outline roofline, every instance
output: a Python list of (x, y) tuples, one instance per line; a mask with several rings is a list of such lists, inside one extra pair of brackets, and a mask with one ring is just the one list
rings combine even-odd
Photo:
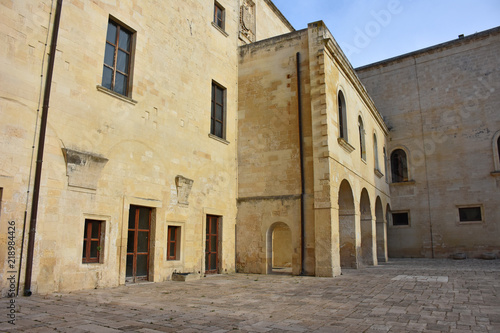
[(452, 40), (432, 46), (390, 58), (366, 65), (356, 68), (355, 67), (355, 71), (361, 71), (368, 68), (372, 67), (381, 66), (389, 63), (394, 62), (410, 57), (414, 57), (427, 52), (436, 50), (442, 48), (454, 47), (465, 42), (469, 42), (475, 39), (483, 38), (489, 35), (500, 33), (500, 26), (494, 28), (472, 34), (467, 36)]
[(291, 31), (292, 32), (296, 30), (282, 13), (275, 5), (271, 0), (264, 0), (264, 1), (275, 13), (281, 20)]

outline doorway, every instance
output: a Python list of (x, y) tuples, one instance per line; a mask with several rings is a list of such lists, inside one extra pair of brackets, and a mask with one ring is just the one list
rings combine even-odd
[(126, 282), (130, 282), (147, 281), (149, 277), (149, 261), (150, 239), (150, 230), (151, 224), (152, 208), (131, 205), (129, 211), (128, 234), (127, 248), (126, 269)]
[(221, 226), (221, 216), (207, 215), (206, 228), (206, 240), (205, 263), (205, 274), (215, 274), (219, 273), (220, 269), (219, 250), (219, 230)]

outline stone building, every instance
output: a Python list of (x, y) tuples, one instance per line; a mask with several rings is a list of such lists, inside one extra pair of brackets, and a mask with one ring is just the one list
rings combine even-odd
[[(431, 202), (437, 211), (441, 197), (431, 197), (428, 183), (434, 181), (439, 191), (454, 191), (463, 198), (450, 204), (468, 217), (480, 206), (483, 220), (456, 224), (456, 235), (475, 232), (487, 247), (462, 246), (461, 251), (498, 251), (498, 213), (493, 210), (498, 199), (498, 97), (492, 92), (498, 88), (497, 30), (442, 46), (438, 51), (464, 67), (454, 80), (443, 68), (442, 76), (458, 85), (463, 78), (489, 84), (473, 122), (466, 126), (458, 120), (447, 127), (450, 148), (476, 156), (456, 164), (456, 178), (441, 183), (434, 177), (445, 177), (446, 168), (456, 155), (442, 147), (439, 173), (430, 177), (431, 154), (426, 150), (427, 168), (416, 170), (417, 147), (423, 147), (425, 135), (433, 135), (433, 119), (440, 115), (414, 89), (415, 82), (434, 98), (447, 89), (458, 96), (457, 87), (439, 85), (434, 76), (441, 63), (426, 68), (420, 60), (440, 58), (431, 50), (361, 69), (356, 73), (323, 22), (310, 23), (306, 29), (296, 31), (270, 0), (156, 1), (9, 0), (0, 2), (0, 35), (5, 45), (0, 52), (0, 246), (8, 251), (0, 251), (0, 288), (3, 296), (10, 290), (6, 276), (15, 271), (21, 294), (108, 287), (147, 280), (153, 282), (170, 280), (175, 272), (201, 274), (242, 272), (268, 274), (276, 271), (318, 276), (336, 276), (344, 269), (376, 264), (392, 256), (429, 256), (429, 235), (418, 225), (426, 225), (425, 202)], [(468, 243), (448, 242), (451, 225), (433, 222), (434, 254), (445, 254), (444, 248)], [(391, 84), (390, 67), (402, 63), (409, 73), (401, 73), (406, 85)], [(376, 86), (378, 81), (387, 80), (387, 88), (400, 96), (408, 96), (408, 105)], [(409, 162), (396, 173), (390, 168), (392, 155)], [(411, 219), (409, 226), (396, 225), (407, 211)], [(471, 59), (486, 57), (489, 65), (482, 67)], [(51, 36), (57, 36), (57, 49), (51, 50)], [(418, 83), (410, 74), (418, 69)]]
[[(19, 266), (22, 251), (22, 267), (19, 275), (21, 293), (25, 282), (35, 164), (32, 160), (33, 148), (44, 101), (40, 98), (47, 87), (40, 75), (46, 76), (53, 32), (58, 35), (46, 131), (30, 289), (37, 293), (111, 286), (140, 280), (163, 281), (171, 278), (173, 272), (235, 272), (235, 239), (237, 184), (238, 45), (290, 32), (294, 30), (269, 0), (248, 0), (242, 5), (236, 0), (200, 1), (95, 1), (65, 0), (62, 4), (59, 28), (55, 29), (56, 1), (7, 0), (0, 3), (2, 30), (0, 34), (5, 45), (0, 52), (0, 106), (1, 110), (0, 139), (1, 143), (0, 182), (2, 205), (0, 231), (0, 286), (6, 294), (9, 255), (6, 250), (9, 241), (15, 242), (15, 271)], [(8, 221), (16, 225), (12, 240), (8, 239)], [(25, 211), (27, 216), (24, 235), (23, 228)]]
[(500, 58), (500, 27), (489, 30), (400, 56), (357, 69), (358, 74), (378, 108), (390, 130), (386, 162), (392, 166), (389, 176), (392, 205), (392, 220), (388, 224), (389, 257), (448, 257), (460, 253), (473, 257), (500, 255), (500, 161), (499, 157), (500, 141)]

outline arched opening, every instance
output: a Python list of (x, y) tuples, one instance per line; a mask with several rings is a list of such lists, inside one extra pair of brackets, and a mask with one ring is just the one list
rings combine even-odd
[(384, 216), (382, 203), (380, 197), (377, 197), (375, 205), (376, 223), (376, 231), (377, 253), (377, 258), (378, 262), (387, 262), (388, 258), (387, 257), (387, 225)]
[(499, 167), (496, 168), (500, 170), (500, 134), (497, 140), (497, 154), (498, 152), (497, 158), (497, 162)]
[(408, 169), (406, 152), (401, 149), (397, 149), (392, 152), (391, 157), (391, 168), (392, 182), (395, 183), (400, 182), (404, 182), (408, 181)]
[(292, 239), (292, 234), (291, 230), (287, 224), (282, 222), (275, 222), (269, 229), (267, 233), (267, 274), (292, 274), (292, 256), (293, 252)]
[(338, 199), (339, 211), (339, 232), (340, 254), (340, 260), (341, 268), (357, 268), (358, 266), (356, 251), (356, 238), (355, 215), (355, 211), (354, 200), (351, 187), (347, 180), (343, 180), (340, 186)]
[(372, 218), (370, 202), (369, 196), (367, 190), (363, 189), (361, 194), (360, 205), (361, 227), (361, 254), (362, 264), (367, 265), (375, 265), (374, 254), (374, 224)]
[(345, 139), (347, 142), (348, 138), (347, 128), (346, 109), (346, 105), (343, 93), (339, 89), (338, 96), (338, 105), (339, 127), (339, 137)]
[(360, 154), (362, 159), (366, 161), (366, 151), (365, 138), (365, 134), (364, 125), (361, 116), (359, 116), (358, 119), (359, 138), (360, 142)]

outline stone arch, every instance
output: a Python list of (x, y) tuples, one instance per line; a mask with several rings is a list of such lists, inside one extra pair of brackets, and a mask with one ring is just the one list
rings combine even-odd
[(374, 265), (375, 263), (374, 255), (375, 255), (374, 229), (374, 225), (372, 216), (370, 200), (368, 192), (365, 187), (362, 189), (360, 200), (360, 206), (361, 246), (361, 256), (362, 264), (367, 265)]
[(266, 253), (267, 274), (282, 272), (291, 273), (293, 252), (292, 237), (292, 232), (290, 227), (285, 222), (274, 222), (267, 231), (267, 255)]
[(384, 217), (384, 213), (382, 204), (381, 200), (379, 196), (377, 196), (375, 205), (376, 225), (376, 232), (377, 254), (377, 258), (378, 262), (388, 262), (387, 251), (387, 225), (386, 220)]
[(338, 202), (339, 208), (339, 233), (340, 255), (340, 262), (341, 268), (358, 268), (356, 243), (355, 210), (353, 192), (351, 186), (347, 180), (343, 180), (339, 188)]

